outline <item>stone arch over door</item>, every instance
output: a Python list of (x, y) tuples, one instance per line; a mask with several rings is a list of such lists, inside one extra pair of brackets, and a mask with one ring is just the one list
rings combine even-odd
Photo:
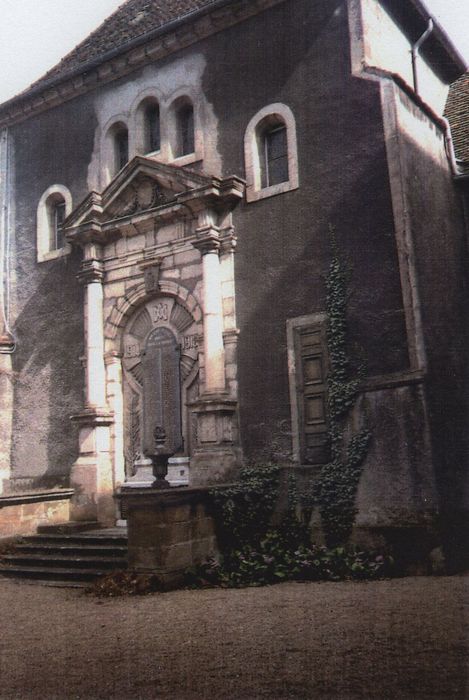
[(152, 367), (151, 362), (146, 362), (149, 342), (153, 340), (173, 337), (178, 347), (179, 398), (182, 439), (177, 454), (191, 455), (196, 445), (196, 423), (188, 405), (198, 398), (199, 347), (202, 333), (202, 315), (198, 302), (188, 291), (178, 285), (161, 283), (159, 292), (151, 295), (146, 294), (143, 286), (119, 301), (113, 310), (105, 326), (106, 340), (109, 344), (107, 349), (118, 353), (122, 356), (124, 409), (123, 414), (123, 434), (126, 476), (133, 474), (135, 461), (148, 450), (148, 428), (145, 424), (145, 407), (150, 405), (145, 393), (153, 383), (148, 374)]

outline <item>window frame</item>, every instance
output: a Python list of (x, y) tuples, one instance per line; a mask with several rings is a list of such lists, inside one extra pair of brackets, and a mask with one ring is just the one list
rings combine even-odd
[(71, 214), (73, 206), (71, 193), (65, 186), (58, 184), (54, 184), (47, 189), (40, 198), (37, 209), (37, 263), (44, 262), (68, 255), (71, 251), (71, 245), (64, 240), (64, 245), (58, 248), (52, 247), (53, 243), (57, 244), (57, 231), (53, 229), (56, 226), (54, 208), (60, 198), (65, 206), (64, 211), (64, 219)]
[[(250, 121), (246, 129), (244, 142), (246, 179), (247, 184), (246, 191), (246, 198), (248, 202), (254, 201), (297, 189), (299, 185), (298, 162), (296, 124), (292, 111), (288, 106), (281, 103), (274, 103), (259, 110)], [(288, 180), (279, 183), (263, 186), (262, 175), (262, 160), (264, 156), (265, 140), (264, 136), (271, 124), (272, 128), (285, 126), (286, 131), (288, 174)]]

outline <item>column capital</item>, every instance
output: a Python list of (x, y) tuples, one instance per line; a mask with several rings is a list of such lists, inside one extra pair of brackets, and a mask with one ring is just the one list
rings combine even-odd
[(94, 259), (87, 259), (82, 262), (80, 271), (77, 276), (78, 281), (82, 284), (86, 285), (95, 282), (103, 283), (104, 275), (104, 266), (101, 261)]
[(193, 246), (200, 251), (202, 256), (211, 253), (218, 253), (221, 244), (218, 232), (215, 232), (211, 227), (201, 231), (198, 228), (197, 232), (198, 234), (197, 239), (192, 242)]

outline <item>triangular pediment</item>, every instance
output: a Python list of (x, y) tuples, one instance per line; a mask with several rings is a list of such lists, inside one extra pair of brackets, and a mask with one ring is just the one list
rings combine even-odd
[(187, 217), (188, 213), (195, 215), (203, 209), (212, 208), (220, 212), (230, 211), (243, 196), (245, 185), (244, 181), (234, 176), (223, 179), (192, 171), (186, 168), (170, 164), (164, 164), (142, 156), (135, 156), (116, 176), (102, 193), (91, 192), (83, 202), (74, 209), (65, 222), (65, 228), (69, 241), (79, 240), (84, 230), (94, 230), (93, 236), (100, 238), (110, 235), (122, 235), (125, 222), (130, 226), (136, 215), (140, 219), (163, 217), (168, 218)]
[(142, 156), (135, 156), (116, 176), (102, 193), (93, 192), (71, 213), (66, 222), (67, 227), (74, 227), (90, 220), (103, 222), (127, 216), (136, 212), (148, 210), (177, 203), (181, 195), (213, 187), (218, 188), (221, 182), (218, 178), (194, 172), (182, 167), (169, 164), (164, 164)]
[(211, 185), (213, 178), (193, 172), (185, 168), (161, 163), (145, 157), (137, 156), (125, 166), (102, 193), (102, 202), (103, 212), (124, 216), (132, 211), (149, 209), (176, 201), (178, 195), (192, 190), (196, 190)]

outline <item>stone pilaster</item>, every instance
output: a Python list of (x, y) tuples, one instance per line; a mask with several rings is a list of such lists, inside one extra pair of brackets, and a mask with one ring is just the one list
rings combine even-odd
[(76, 520), (97, 520), (103, 524), (111, 524), (115, 523), (114, 482), (111, 448), (111, 426), (114, 422), (114, 417), (107, 404), (106, 375), (104, 355), (103, 302), (103, 289), (102, 285), (104, 273), (100, 246), (92, 241), (85, 243), (82, 268), (78, 276), (79, 281), (86, 286), (85, 295), (85, 402), (84, 412), (71, 417), (79, 426), (79, 456), (71, 470), (71, 486), (76, 490), (71, 505), (71, 517)]
[(222, 287), (222, 269), (219, 258), (222, 243), (225, 251), (225, 243), (221, 240), (219, 229), (210, 222), (210, 218), (206, 212), (204, 224), (197, 229), (197, 239), (193, 244), (200, 252), (202, 256), (203, 286), (204, 371), (204, 379), (199, 399), (190, 406), (197, 417), (197, 446), (191, 460), (190, 485), (203, 485), (226, 481), (232, 478), (241, 460), (239, 444), (237, 412), (237, 400), (228, 392), (225, 362), (223, 294)]
[(198, 238), (193, 244), (200, 252), (202, 256), (203, 286), (203, 297), (202, 301), (204, 338), (205, 378), (202, 393), (213, 394), (225, 391), (224, 347), (223, 340), (223, 317), (221, 279), (219, 257), (220, 241), (217, 229), (209, 226), (203, 229), (198, 229)]
[(2, 494), (7, 483), (11, 475), (11, 459), (13, 416), (14, 383), (13, 379), (14, 375), (12, 365), (12, 353), (14, 349), (14, 341), (10, 333), (5, 331), (0, 333), (0, 494)]

